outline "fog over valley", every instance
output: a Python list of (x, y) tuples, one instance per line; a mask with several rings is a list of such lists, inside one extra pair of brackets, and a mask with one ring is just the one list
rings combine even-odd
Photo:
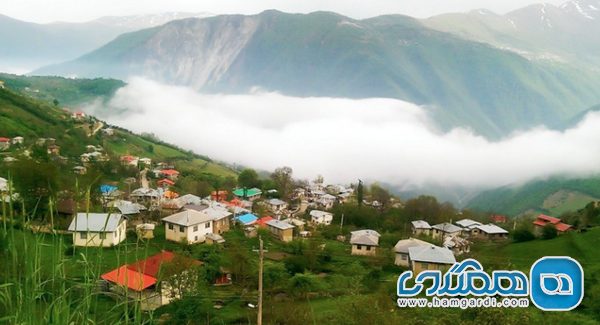
[(96, 103), (87, 108), (90, 113), (106, 118), (108, 122), (137, 132), (152, 132), (163, 140), (219, 160), (265, 170), (272, 170), (283, 165), (292, 167), (296, 177), (312, 179), (318, 174), (324, 175), (328, 182), (356, 182), (356, 178), (384, 182), (398, 186), (412, 187), (430, 184), (476, 188), (491, 188), (555, 176), (579, 177), (592, 175), (600, 171), (600, 149), (597, 145), (600, 140), (600, 113), (590, 113), (576, 126), (563, 132), (548, 129), (542, 126), (529, 130), (515, 133), (498, 141), (491, 141), (464, 128), (456, 128), (448, 132), (441, 132), (436, 126), (430, 109), (399, 100), (377, 98), (358, 100), (338, 98), (298, 98), (256, 90), (252, 93), (241, 95), (200, 94), (188, 88), (166, 85), (142, 78), (133, 78), (129, 85), (119, 90), (106, 107)]

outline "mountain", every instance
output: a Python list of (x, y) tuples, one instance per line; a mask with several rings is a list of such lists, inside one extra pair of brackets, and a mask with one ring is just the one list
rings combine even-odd
[(97, 100), (106, 101), (110, 99), (118, 89), (126, 85), (123, 81), (112, 79), (76, 79), (59, 77), (41, 76), (36, 76), (30, 77), (11, 74), (0, 73), (0, 81), (4, 83), (4, 86), (12, 90), (47, 103), (53, 103), (57, 100), (57, 105), (74, 109), (80, 109), (88, 104)]
[(441, 127), (466, 126), (487, 137), (498, 138), (513, 131), (541, 124), (553, 125), (572, 117), (588, 107), (600, 102), (600, 94), (596, 90), (600, 83), (600, 74), (554, 61), (532, 61), (516, 53), (428, 28), (414, 18), (396, 15), (357, 20), (328, 12), (317, 12), (309, 14), (288, 14), (276, 11), (267, 11), (255, 16), (228, 15), (201, 19), (176, 20), (161, 26), (122, 35), (99, 49), (72, 61), (39, 69), (31, 73), (42, 75), (76, 75), (82, 77), (107, 77), (126, 79), (131, 76), (144, 76), (171, 84), (189, 86), (205, 92), (244, 93), (256, 87), (295, 96), (326, 96), (355, 98), (378, 97), (396, 98), (431, 107)]
[(594, 32), (600, 29), (600, 0), (578, 0), (568, 2), (558, 7), (550, 4), (538, 4), (529, 6), (501, 15), (485, 10), (475, 10), (462, 14), (445, 14), (422, 20), (425, 26), (444, 32), (448, 32), (466, 39), (486, 43), (502, 49), (516, 53), (531, 60), (560, 62), (594, 71), (598, 71), (597, 67), (600, 62), (600, 33)]
[(69, 23), (59, 22), (47, 24), (39, 24), (21, 21), (0, 14), (0, 67), (0, 71), (11, 72), (25, 72), (41, 66), (74, 59), (99, 47), (112, 40), (120, 34), (160, 25), (172, 20), (193, 17), (207, 17), (211, 14), (173, 13), (131, 16), (121, 17), (105, 17), (86, 23)]
[(568, 179), (554, 178), (547, 180), (543, 180), (533, 181), (523, 185), (517, 186), (507, 186), (500, 188), (483, 192), (474, 198), (467, 204), (466, 208), (485, 211), (512, 216), (529, 213), (542, 213), (557, 216), (564, 212), (571, 211), (576, 211), (583, 208), (592, 201), (596, 201), (600, 200), (600, 187), (597, 186), (600, 182), (600, 178), (596, 177), (591, 178), (573, 179)]

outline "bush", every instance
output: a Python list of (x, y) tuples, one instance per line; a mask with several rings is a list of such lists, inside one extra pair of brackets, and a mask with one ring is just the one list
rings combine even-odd
[(535, 236), (531, 230), (527, 229), (518, 229), (513, 232), (513, 238), (514, 242), (523, 242), (530, 241), (535, 239)]
[(70, 246), (65, 249), (64, 254), (66, 257), (70, 257), (74, 255), (75, 248), (73, 247), (75, 246)]
[(550, 224), (544, 227), (542, 234), (542, 238), (545, 240), (553, 239), (553, 238), (557, 237), (558, 233), (556, 228), (554, 225)]

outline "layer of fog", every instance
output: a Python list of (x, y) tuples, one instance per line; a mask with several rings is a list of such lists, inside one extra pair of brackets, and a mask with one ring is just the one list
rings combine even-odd
[(591, 113), (577, 126), (564, 132), (553, 131), (542, 127), (513, 135), (497, 142), (492, 142), (461, 127), (444, 133), (437, 129), (427, 109), (400, 100), (384, 99), (293, 98), (274, 93), (257, 92), (245, 95), (214, 95), (200, 94), (183, 87), (168, 86), (144, 79), (133, 79), (128, 86), (119, 90), (107, 107), (90, 107), (99, 116), (109, 111), (128, 110), (125, 114), (107, 116), (107, 122), (138, 132), (153, 132), (163, 140), (212, 158), (264, 170), (272, 170), (281, 166), (292, 166), (295, 177), (312, 179), (319, 174), (325, 176), (327, 182), (356, 182), (357, 178), (414, 186), (432, 183), (447, 186), (480, 187), (489, 188), (557, 175), (574, 177), (585, 176), (600, 172), (600, 114)]

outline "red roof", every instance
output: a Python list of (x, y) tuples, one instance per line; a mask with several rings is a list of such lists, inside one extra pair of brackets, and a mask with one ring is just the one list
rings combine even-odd
[(164, 175), (177, 175), (180, 173), (176, 170), (172, 169), (166, 169), (162, 171)]
[(0, 138), (0, 142), (8, 142), (11, 140), (9, 138), (1, 137)]
[(492, 220), (495, 221), (499, 221), (504, 222), (508, 219), (504, 216), (492, 216)]
[(533, 222), (533, 224), (539, 226), (544, 227), (548, 224), (553, 224), (556, 228), (558, 231), (563, 232), (568, 230), (572, 228), (572, 226), (567, 224), (563, 223), (561, 219), (544, 215), (539, 215), (537, 219)]
[[(162, 264), (171, 260), (177, 255), (171, 252), (163, 252), (132, 264), (122, 266), (101, 276), (101, 278), (127, 287), (134, 290), (139, 291), (143, 290), (155, 284), (157, 281)], [(197, 265), (201, 265), (203, 263), (196, 260), (189, 260)]]
[(561, 219), (544, 215), (539, 215), (538, 218), (538, 220), (541, 220), (552, 223), (552, 224), (556, 224), (561, 222)]
[(119, 158), (123, 161), (131, 162), (135, 160), (137, 160), (140, 158), (138, 157), (132, 156), (128, 154), (123, 156), (122, 156)]
[(75, 111), (75, 114), (78, 115), (83, 115), (86, 113), (82, 112), (84, 111), (79, 110)]
[(176, 183), (168, 179), (162, 179), (164, 180), (160, 180), (157, 182), (160, 186), (161, 185), (165, 183), (170, 184), (168, 185), (173, 185)]
[(256, 221), (256, 224), (260, 226), (267, 227), (266, 223), (270, 221), (275, 220), (274, 218), (270, 216), (266, 216)]
[(116, 283), (127, 287), (133, 290), (140, 291), (145, 289), (155, 284), (158, 280), (154, 277), (129, 269), (127, 265), (124, 265), (119, 268), (109, 272), (101, 276), (102, 279)]

